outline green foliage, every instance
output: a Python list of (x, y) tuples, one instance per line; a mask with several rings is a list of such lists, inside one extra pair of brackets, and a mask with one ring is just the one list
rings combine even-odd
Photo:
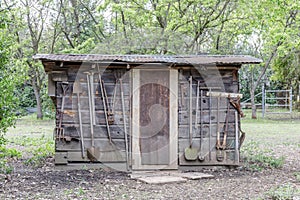
[(20, 102), (19, 107), (22, 109), (29, 107), (35, 107), (36, 105), (36, 100), (34, 94), (33, 88), (29, 85), (23, 84), (25, 85), (20, 85), (15, 92), (15, 94), (19, 100)]
[(22, 153), (16, 149), (14, 148), (12, 148), (0, 147), (0, 158), (17, 158), (17, 159), (22, 157)]
[[(14, 60), (10, 58), (15, 50), (13, 36), (9, 30), (7, 25), (12, 22), (8, 14), (10, 14), (7, 9), (3, 9), (0, 13), (0, 57), (0, 118), (0, 138), (5, 136), (3, 135), (7, 130), (7, 128), (13, 125), (16, 118), (15, 113), (18, 103), (18, 99), (14, 93), (18, 84), (22, 83), (23, 78), (23, 74), (21, 73), (22, 69), (15, 65)], [(0, 8), (2, 8), (2, 4)]]
[(42, 165), (45, 161), (48, 158), (53, 156), (54, 154), (54, 141), (51, 139), (53, 138), (45, 137), (45, 135), (40, 136), (42, 137), (31, 137), (27, 136), (19, 137), (15, 137), (9, 141), (11, 142), (11, 143), (25, 147), (26, 151), (30, 156), (29, 158), (25, 160), (25, 164), (30, 165), (32, 165), (38, 167)]
[(295, 199), (300, 196), (300, 190), (296, 188), (296, 187), (289, 183), (288, 184), (284, 184), (270, 190), (267, 194), (268, 197), (273, 200), (291, 200)]
[(285, 160), (284, 157), (278, 157), (280, 158), (275, 157), (272, 151), (272, 150), (260, 148), (259, 143), (254, 141), (253, 141), (246, 143), (241, 150), (241, 153), (245, 163), (245, 167), (249, 168), (251, 170), (260, 171), (264, 169), (273, 168), (282, 168), (284, 164)]
[(0, 144), (0, 174), (9, 174), (13, 171), (13, 167), (9, 163), (8, 161), (11, 159), (16, 159), (21, 158), (22, 155), (21, 152), (14, 148), (6, 148), (5, 146), (1, 146)]
[(13, 169), (13, 168), (12, 166), (8, 164), (6, 159), (0, 159), (0, 174), (8, 174), (12, 173)]
[(297, 181), (300, 182), (300, 172), (295, 172), (294, 175)]

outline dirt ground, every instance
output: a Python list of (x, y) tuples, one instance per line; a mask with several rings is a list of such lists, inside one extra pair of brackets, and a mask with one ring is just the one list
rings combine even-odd
[[(295, 173), (300, 171), (298, 162), (291, 168), (287, 168), (272, 170), (267, 170), (260, 172), (251, 172), (247, 171), (242, 168), (234, 169), (218, 169), (202, 170), (203, 172), (212, 174), (216, 177), (212, 179), (193, 180), (189, 180), (185, 183), (176, 183), (160, 185), (152, 185), (133, 180), (129, 178), (128, 174), (119, 172), (107, 172), (100, 170), (82, 170), (62, 171), (56, 170), (51, 166), (38, 169), (17, 170), (11, 175), (6, 177), (4, 181), (0, 183), (0, 199), (268, 199), (268, 192), (273, 188), (287, 183), (296, 189), (300, 189), (300, 182), (295, 178)], [(294, 199), (300, 198), (294, 195)]]
[[(184, 183), (175, 183), (160, 185), (154, 185), (143, 183), (129, 178), (129, 173), (98, 170), (72, 170), (64, 171), (55, 169), (53, 165), (53, 159), (47, 159), (43, 167), (36, 168), (25, 166), (21, 159), (14, 162), (14, 172), (9, 175), (0, 175), (0, 199), (293, 199), (295, 200), (300, 199), (300, 135), (299, 122), (284, 124), (280, 124), (277, 126), (290, 133), (285, 140), (280, 140), (282, 134), (274, 124), (262, 122), (253, 124), (246, 122), (244, 128), (248, 133), (246, 144), (256, 140), (267, 141), (260, 143), (262, 147), (271, 149), (275, 156), (285, 156), (285, 161), (282, 168), (272, 168), (260, 170), (251, 170), (244, 166), (233, 169), (219, 169), (215, 168), (207, 169), (202, 169), (199, 171), (215, 175), (213, 179), (189, 180)], [(257, 130), (265, 130), (271, 128), (272, 138), (268, 132), (262, 132), (258, 134)]]

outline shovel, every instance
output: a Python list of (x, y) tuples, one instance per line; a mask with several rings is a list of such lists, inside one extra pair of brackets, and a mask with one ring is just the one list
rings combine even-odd
[(189, 147), (185, 148), (185, 159), (189, 161), (193, 161), (197, 159), (198, 155), (198, 149), (192, 147), (193, 132), (192, 115), (192, 76), (190, 76), (189, 81), (189, 114)]
[(120, 85), (121, 96), (122, 106), (123, 119), (124, 127), (124, 133), (125, 143), (126, 159), (126, 167), (128, 171), (129, 169), (129, 159), (128, 144), (128, 140), (127, 135), (128, 137), (127, 129), (126, 120), (125, 105), (124, 98), (124, 94), (122, 80), (121, 78), (119, 79)]
[(87, 82), (88, 90), (89, 108), (90, 121), (91, 137), (91, 147), (89, 148), (87, 148), (87, 154), (88, 158), (92, 161), (97, 161), (100, 155), (100, 153), (99, 148), (95, 148), (94, 139), (94, 124), (95, 120), (94, 117), (96, 117), (92, 114), (94, 114), (94, 106), (92, 96), (93, 98), (93, 94), (91, 93), (95, 92), (91, 89), (94, 87), (90, 85), (92, 85), (94, 81), (93, 77), (93, 73), (87, 73)]
[(77, 94), (78, 110), (78, 114), (80, 130), (80, 134), (81, 146), (82, 158), (85, 158), (84, 150), (84, 146), (83, 131), (82, 124), (81, 111), (80, 98), (80, 94), (82, 91), (80, 85), (80, 83), (76, 82), (74, 82), (73, 89), (73, 93)]

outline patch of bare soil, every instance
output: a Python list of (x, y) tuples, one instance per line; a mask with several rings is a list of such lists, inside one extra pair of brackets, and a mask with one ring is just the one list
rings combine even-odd
[(295, 157), (288, 160), (289, 162), (281, 169), (265, 170), (261, 172), (253, 172), (241, 167), (234, 169), (202, 169), (201, 172), (213, 174), (215, 177), (212, 179), (190, 180), (185, 183), (179, 183), (160, 185), (151, 185), (130, 179), (127, 173), (121, 172), (112, 172), (100, 170), (70, 170), (64, 171), (55, 169), (52, 163), (47, 163), (43, 168), (36, 168), (22, 167), (22, 163), (16, 163), (17, 168), (15, 169), (14, 173), (8, 176), (0, 176), (0, 199), (255, 199), (260, 198), (265, 199), (269, 198), (267, 192), (276, 187), (285, 184), (289, 184), (295, 188), (300, 189), (300, 182), (294, 174), (300, 172), (299, 159)]

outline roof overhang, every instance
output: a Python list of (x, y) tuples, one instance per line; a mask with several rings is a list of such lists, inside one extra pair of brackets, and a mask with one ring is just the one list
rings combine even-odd
[(251, 56), (245, 55), (177, 55), (173, 56), (163, 55), (113, 55), (91, 54), (38, 54), (32, 57), (39, 60), (43, 62), (65, 62), (96, 63), (107, 63), (142, 64), (156, 64), (163, 63), (177, 65), (231, 65), (254, 64), (258, 64), (262, 62), (262, 60)]

